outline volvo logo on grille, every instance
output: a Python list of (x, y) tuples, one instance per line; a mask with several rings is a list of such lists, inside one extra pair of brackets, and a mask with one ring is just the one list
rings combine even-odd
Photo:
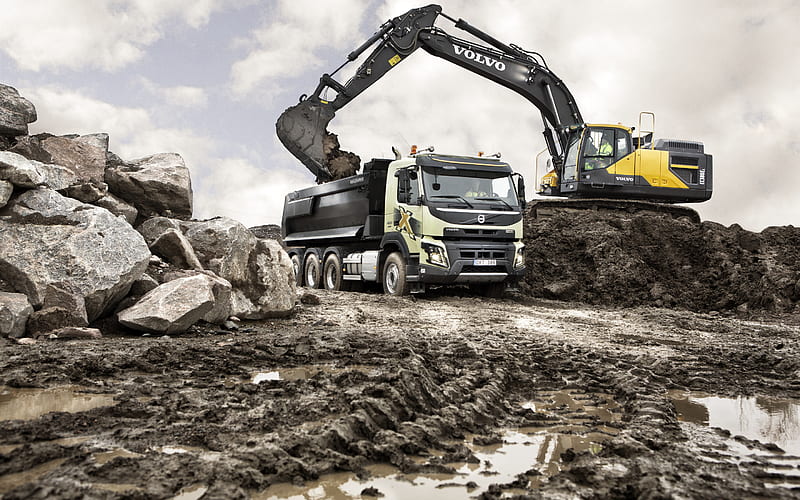
[(485, 215), (483, 214), (481, 214), (477, 216), (477, 222), (481, 224), (483, 224), (485, 221)]

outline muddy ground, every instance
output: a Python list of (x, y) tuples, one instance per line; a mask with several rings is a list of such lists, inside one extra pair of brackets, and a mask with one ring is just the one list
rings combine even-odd
[[(419, 490), (418, 498), (503, 498), (800, 498), (800, 454), (699, 423), (680, 422), (672, 394), (698, 390), (721, 398), (740, 395), (779, 399), (787, 410), (781, 424), (797, 435), (798, 416), (792, 403), (800, 398), (800, 319), (796, 314), (740, 318), (733, 313), (700, 313), (651, 307), (612, 308), (536, 299), (512, 291), (502, 299), (484, 299), (462, 291), (434, 292), (425, 297), (389, 298), (378, 293), (317, 292), (320, 304), (308, 299), (290, 319), (243, 323), (237, 332), (198, 328), (178, 337), (107, 336), (98, 340), (40, 341), (32, 345), (2, 344), (0, 358), (3, 390), (0, 400), (0, 494), (5, 498), (269, 498), (300, 494), (312, 499), (340, 495), (325, 483), (352, 471), (355, 498), (402, 498), (377, 475), (376, 463), (393, 472), (396, 486), (417, 488), (424, 478), (444, 478), (432, 492)], [(106, 395), (93, 410), (41, 414), (20, 395), (69, 385), (73, 391)], [(502, 448), (510, 430), (521, 430), (533, 440), (549, 432), (565, 443), (543, 460), (544, 451), (529, 443), (510, 474), (499, 453), (489, 460), (478, 451), (489, 445)], [(481, 479), (472, 482), (461, 473), (468, 467), (481, 469)], [(69, 392), (67, 400), (88, 396)]]

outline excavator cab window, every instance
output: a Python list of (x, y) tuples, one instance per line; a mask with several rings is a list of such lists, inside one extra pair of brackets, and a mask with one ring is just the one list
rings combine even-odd
[(567, 151), (565, 158), (564, 169), (564, 181), (574, 180), (576, 177), (578, 161), (578, 154), (580, 147), (580, 139), (581, 135), (575, 135), (571, 136)]
[(630, 136), (626, 131), (615, 128), (589, 128), (584, 135), (584, 141), (582, 161), (582, 170), (587, 171), (606, 168), (625, 156), (630, 153)]

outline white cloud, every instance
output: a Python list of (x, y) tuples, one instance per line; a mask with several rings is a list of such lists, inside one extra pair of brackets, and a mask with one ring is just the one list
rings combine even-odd
[(13, 2), (3, 6), (3, 14), (0, 18), (0, 47), (23, 69), (37, 71), (48, 68), (96, 68), (108, 71), (117, 70), (141, 58), (145, 48), (163, 36), (167, 22), (174, 19), (195, 28), (203, 26), (215, 10), (219, 10), (224, 2), (220, 0), (116, 0), (112, 2), (101, 0), (83, 0), (76, 2), (56, 0), (31, 0), (24, 2)]
[(285, 194), (309, 185), (308, 177), (298, 170), (292, 169), (273, 168), (268, 171), (259, 168), (249, 161), (239, 158), (228, 158), (214, 161), (214, 167), (209, 175), (203, 177), (201, 181), (195, 184), (195, 218), (206, 218), (221, 215), (233, 218), (248, 226), (268, 224), (280, 224)]
[(161, 99), (166, 104), (172, 106), (197, 109), (206, 107), (208, 102), (208, 95), (205, 89), (193, 86), (160, 86), (154, 82), (141, 76), (138, 80), (142, 88)]
[[(262, 26), (252, 32), (246, 40), (239, 43), (249, 46), (249, 52), (244, 58), (234, 63), (231, 69), (231, 88), (235, 96), (244, 97), (260, 87), (269, 85), (272, 90), (283, 87), (279, 81), (321, 68), (324, 62), (319, 53), (321, 49), (344, 50), (362, 37), (359, 31), (360, 21), (367, 11), (368, 0), (329, 0), (324, 3), (312, 0), (278, 0), (270, 11), (271, 15)], [(309, 87), (314, 87), (316, 82), (309, 82)], [(341, 61), (345, 59), (346, 54), (342, 54)], [(334, 68), (324, 68), (330, 72)]]
[(21, 88), (20, 93), (36, 105), (38, 120), (30, 126), (30, 134), (46, 132), (57, 135), (72, 134), (108, 133), (110, 138), (110, 149), (126, 161), (162, 152), (177, 152), (184, 158), (193, 175), (201, 175), (208, 168), (207, 159), (218, 147), (213, 141), (191, 130), (159, 126), (147, 109), (117, 106), (82, 94), (73, 90), (66, 90), (55, 87)]

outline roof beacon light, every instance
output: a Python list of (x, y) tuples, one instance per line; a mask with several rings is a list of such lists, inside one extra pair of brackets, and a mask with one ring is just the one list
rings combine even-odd
[(417, 145), (412, 145), (411, 148), (410, 155), (412, 155), (412, 156), (417, 154)]

